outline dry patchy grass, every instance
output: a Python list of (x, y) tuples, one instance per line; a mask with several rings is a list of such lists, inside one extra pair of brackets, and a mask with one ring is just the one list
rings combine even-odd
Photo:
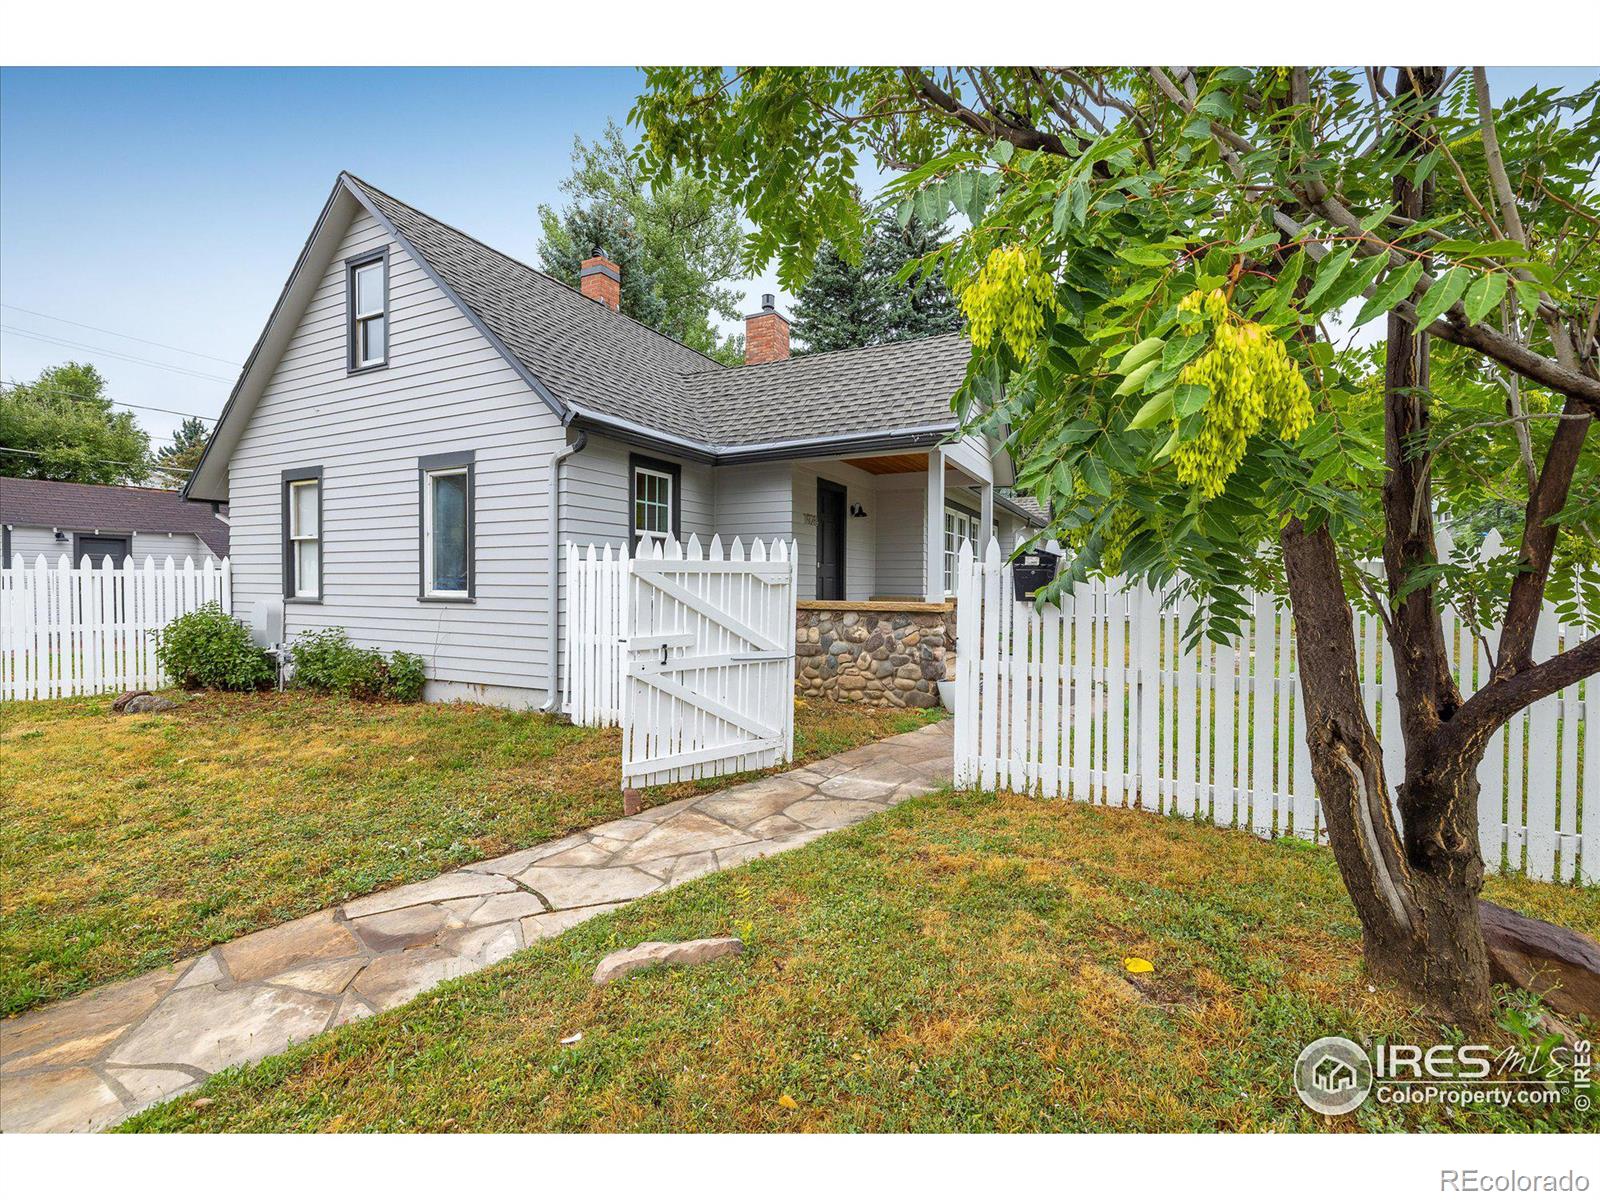
[[(1359, 930), (1328, 852), (1302, 843), (1272, 842), (1142, 813), (944, 791), (797, 850), (641, 900), (379, 1017), (324, 1035), (284, 1055), (212, 1078), (199, 1108), (186, 1097), (132, 1119), (132, 1130), (323, 1131), (1132, 1131), (1575, 1128), (1574, 1111), (1392, 1109), (1369, 1104), (1351, 1118), (1321, 1119), (1299, 1104), (1288, 1081), (1301, 1046), (1324, 1034), (1434, 1040), (1441, 1036), (1389, 992), (1371, 990), (1361, 972)], [(748, 954), (696, 969), (643, 972), (600, 990), (588, 982), (597, 960), (619, 946), (733, 932), (747, 939)], [(1548, 885), (1491, 882), (1490, 895), (1592, 930), (1600, 923), (1600, 895)], [(1155, 973), (1130, 977), (1120, 965), (1129, 954), (1151, 959)]]
[[(370, 892), (546, 840), (619, 815), (619, 732), (579, 729), (539, 715), (470, 705), (374, 705), (291, 692), (191, 697), (172, 715), (113, 717), (109, 697), (0, 706), (0, 1013), (9, 1013), (170, 962), (213, 944)], [(796, 758), (819, 758), (923, 723), (937, 715), (808, 702), (797, 713)], [(704, 782), (654, 790), (657, 801), (726, 783)]]

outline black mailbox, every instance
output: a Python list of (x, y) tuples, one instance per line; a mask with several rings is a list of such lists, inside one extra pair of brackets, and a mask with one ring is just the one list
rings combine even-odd
[(1032, 600), (1038, 592), (1056, 577), (1061, 555), (1045, 550), (1031, 550), (1018, 557), (1012, 564), (1012, 573), (1015, 600), (1020, 601)]

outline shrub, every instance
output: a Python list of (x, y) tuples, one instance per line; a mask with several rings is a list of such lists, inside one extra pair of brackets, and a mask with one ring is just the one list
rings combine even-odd
[(301, 633), (291, 643), (290, 652), (294, 665), (294, 683), (307, 688), (367, 700), (383, 698), (403, 702), (412, 702), (420, 698), (425, 677), (424, 661), (418, 656), (396, 651), (388, 660), (380, 650), (354, 646), (343, 629), (338, 627)]
[(224, 613), (217, 603), (209, 603), (168, 623), (157, 636), (156, 656), (163, 669), (185, 688), (201, 687), (240, 691), (253, 690), (272, 684), (276, 676), (272, 660), (265, 651), (254, 645), (245, 624)]
[(385, 690), (388, 698), (401, 702), (415, 702), (421, 698), (426, 678), (424, 661), (420, 656), (398, 651), (391, 656)]

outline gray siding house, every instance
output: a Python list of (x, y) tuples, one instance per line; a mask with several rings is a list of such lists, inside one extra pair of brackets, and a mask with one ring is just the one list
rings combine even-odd
[(618, 267), (600, 256), (588, 260), (576, 291), (345, 173), (339, 177), (185, 491), (186, 499), (229, 504), (236, 613), (265, 598), (282, 597), (288, 632), (342, 625), (356, 642), (419, 653), (429, 665), (429, 698), (540, 706), (553, 702), (565, 542), (626, 547), (649, 535), (795, 539), (805, 601), (944, 603), (946, 558), (956, 539), (992, 528), (1009, 547), (1042, 518), (1035, 507), (1009, 496), (1010, 460), (991, 439), (958, 438), (949, 399), (963, 378), (969, 350), (959, 335), (790, 359), (787, 321), (769, 305), (748, 319), (746, 365), (730, 369), (618, 313)]
[(169, 556), (180, 566), (187, 557), (200, 564), (208, 557), (219, 560), (229, 554), (229, 526), (219, 507), (185, 504), (176, 491), (136, 487), (91, 485), (53, 481), (0, 477), (0, 566), (33, 566), (41, 555), (53, 567), (64, 555), (76, 566), (86, 556), (98, 567), (109, 556), (119, 567), (128, 557), (141, 564), (148, 557), (162, 564)]

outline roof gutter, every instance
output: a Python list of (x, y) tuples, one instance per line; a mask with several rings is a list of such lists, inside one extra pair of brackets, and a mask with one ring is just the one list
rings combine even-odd
[(633, 443), (715, 465), (725, 465), (801, 457), (818, 454), (897, 449), (936, 445), (960, 428), (954, 420), (947, 424), (919, 426), (762, 443), (721, 445), (696, 441), (659, 431), (632, 421), (572, 405), (573, 423), (579, 427), (622, 433)]
[(559, 627), (560, 511), (560, 469), (564, 461), (582, 451), (587, 443), (587, 434), (579, 429), (574, 441), (561, 447), (551, 455), (547, 472), (549, 527), (547, 639), (549, 670), (547, 684), (547, 700), (541, 711), (552, 713), (558, 710), (561, 701), (559, 663)]

